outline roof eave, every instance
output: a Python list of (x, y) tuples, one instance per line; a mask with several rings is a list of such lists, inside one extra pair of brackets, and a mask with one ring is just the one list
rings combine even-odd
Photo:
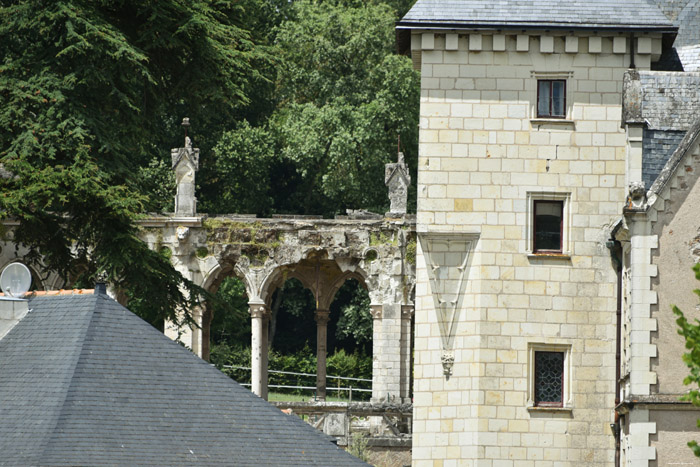
[(678, 28), (672, 25), (627, 24), (629, 25), (611, 24), (560, 23), (517, 23), (511, 22), (507, 23), (487, 22), (462, 22), (431, 20), (421, 21), (405, 21), (403, 20), (396, 23), (396, 30), (467, 30), (471, 31), (476, 30), (509, 30), (513, 31), (518, 30), (603, 30), (633, 32), (677, 33)]

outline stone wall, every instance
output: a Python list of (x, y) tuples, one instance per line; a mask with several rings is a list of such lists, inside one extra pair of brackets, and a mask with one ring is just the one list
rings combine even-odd
[[(421, 64), (422, 81), (417, 230), (420, 238), (437, 232), (474, 239), (461, 306), (456, 312), (451, 353), (445, 346), (445, 314), (437, 309), (429, 270), (442, 267), (429, 258), (422, 241), (417, 261), (413, 465), (481, 465), (610, 465), (614, 456), (614, 438), (610, 428), (615, 402), (615, 344), (616, 274), (606, 243), (626, 197), (625, 178), (626, 135), (620, 127), (623, 74), (630, 62), (627, 41), (618, 37), (554, 36), (544, 33), (516, 34), (413, 32), (412, 57)], [(533, 406), (533, 355), (536, 348), (565, 351), (565, 402), (559, 409)], [(564, 204), (564, 238), (561, 254), (535, 254), (532, 250), (532, 204), (537, 199), (561, 200)], [(536, 118), (537, 79), (566, 79), (566, 117), (561, 119)], [(635, 58), (638, 67), (649, 68), (652, 54), (660, 51), (660, 38), (649, 38)], [(444, 375), (444, 361), (454, 358), (451, 375)], [(457, 265), (462, 257), (456, 252), (445, 260)]]

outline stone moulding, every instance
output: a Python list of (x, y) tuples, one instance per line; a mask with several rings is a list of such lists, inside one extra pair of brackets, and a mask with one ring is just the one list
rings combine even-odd
[(419, 233), (418, 237), (423, 251), (441, 340), (441, 361), (444, 374), (448, 379), (451, 375), (455, 359), (454, 350), (454, 341), (457, 319), (460, 312), (470, 265), (471, 254), (478, 238), (478, 234), (432, 233)]

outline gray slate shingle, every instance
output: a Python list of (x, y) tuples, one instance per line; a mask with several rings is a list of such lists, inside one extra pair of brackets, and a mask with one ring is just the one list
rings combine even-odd
[(507, 27), (536, 27), (541, 26), (614, 28), (621, 29), (673, 29), (673, 25), (657, 6), (644, 0), (597, 0), (575, 1), (547, 0), (418, 0), (415, 4), (399, 23), (399, 27), (407, 27), (416, 23), (422, 23), (428, 25), (451, 24), (456, 25), (485, 25)]
[(673, 153), (685, 136), (686, 131), (672, 131), (644, 129), (643, 135), (642, 166), (642, 178), (646, 188), (648, 190), (660, 173)]
[(105, 295), (38, 296), (29, 300), (31, 311), (0, 343), (0, 465), (345, 465), (367, 465), (328, 442), (325, 436), (293, 416), (284, 414), (162, 334)]
[(686, 131), (692, 126), (700, 112), (700, 72), (683, 72), (639, 71), (642, 90), (642, 116), (646, 121), (649, 129), (656, 130), (667, 130)]
[[(700, 71), (700, 45), (691, 45), (693, 46), (688, 46), (676, 48), (677, 53), (683, 67), (683, 71), (691, 72), (695, 72)], [(698, 25), (698, 29), (700, 32), (700, 21)]]

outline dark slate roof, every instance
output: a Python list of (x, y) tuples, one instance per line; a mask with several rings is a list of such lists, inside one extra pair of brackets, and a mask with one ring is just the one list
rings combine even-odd
[(646, 121), (648, 128), (656, 130), (665, 130), (686, 131), (692, 126), (700, 112), (700, 72), (687, 73), (652, 71), (640, 71), (639, 76), (641, 84), (642, 96), (641, 117)]
[(576, 1), (550, 0), (418, 0), (411, 9), (398, 24), (398, 28), (424, 27), (502, 27), (506, 28), (539, 27), (594, 28), (659, 30), (672, 32), (676, 29), (657, 6), (645, 0), (580, 0)]
[(688, 152), (694, 148), (697, 141), (700, 137), (700, 116), (693, 124), (685, 134), (684, 137), (668, 160), (656, 179), (650, 187), (649, 192), (659, 195), (680, 167)]
[(287, 415), (256, 396), (152, 327), (105, 295), (34, 296), (29, 302), (31, 310), (0, 342), (0, 465), (338, 465), (367, 465), (329, 442), (327, 438), (294, 416)]
[(643, 135), (642, 164), (642, 179), (647, 190), (652, 184), (661, 172), (667, 162), (685, 136), (686, 131), (653, 130), (649, 129), (644, 129)]

